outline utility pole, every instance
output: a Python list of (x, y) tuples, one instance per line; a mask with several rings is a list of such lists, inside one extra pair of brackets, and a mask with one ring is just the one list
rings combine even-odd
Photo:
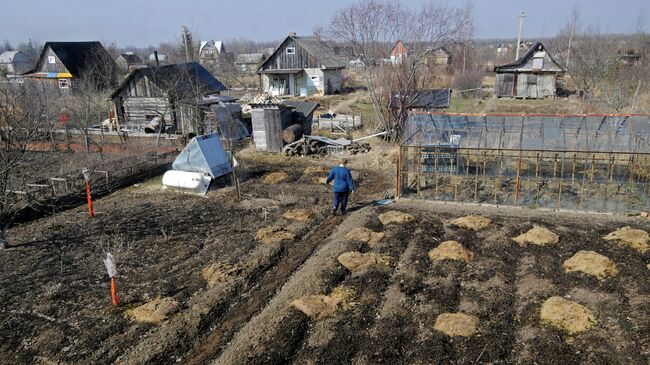
[(184, 25), (182, 28), (184, 43), (186, 59), (186, 62), (190, 62), (189, 51), (188, 46), (188, 42), (187, 38), (188, 30)]
[(521, 11), (519, 16), (520, 20), (519, 29), (518, 38), (516, 46), (516, 54), (515, 61), (519, 59), (519, 53), (521, 38), (523, 27), (523, 23), (525, 16), (526, 18), (526, 13), (523, 11)]

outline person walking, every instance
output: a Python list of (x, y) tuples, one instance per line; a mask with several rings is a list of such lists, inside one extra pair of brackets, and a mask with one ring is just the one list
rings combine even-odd
[(332, 211), (332, 214), (335, 215), (340, 205), (342, 214), (346, 213), (349, 194), (355, 192), (354, 184), (351, 173), (347, 166), (348, 161), (345, 159), (341, 159), (338, 166), (333, 167), (328, 176), (326, 182), (328, 185), (333, 180), (334, 203)]

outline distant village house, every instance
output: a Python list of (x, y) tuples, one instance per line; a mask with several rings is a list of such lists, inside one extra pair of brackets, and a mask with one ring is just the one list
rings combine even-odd
[[(422, 52), (426, 54), (423, 63), (430, 66), (437, 65), (450, 65), (452, 61), (452, 57), (451, 52), (444, 47), (423, 47)], [(406, 43), (401, 40), (398, 40), (389, 53), (390, 57), (390, 62), (394, 64), (400, 64), (407, 61), (412, 52), (409, 48)]]
[(287, 95), (296, 95), (305, 96), (317, 94), (333, 94), (341, 91), (342, 70), (347, 64), (336, 56), (331, 46), (316, 37), (298, 37), (292, 32), (260, 66), (257, 72), (261, 78), (261, 84), (264, 91), (276, 96)]
[(11, 76), (15, 75), (19, 75), (27, 71), (32, 67), (31, 63), (23, 52), (19, 51), (7, 51), (0, 54), (0, 75)]
[(199, 53), (199, 60), (202, 65), (214, 71), (226, 70), (234, 64), (234, 54), (226, 52), (225, 46), (222, 41), (210, 40), (200, 42)]
[(542, 43), (537, 42), (521, 57), (513, 63), (495, 67), (496, 78), (495, 87), (495, 96), (500, 97), (528, 98), (539, 99), (556, 96), (556, 82), (559, 76), (563, 74), (565, 70), (562, 66), (555, 61), (547, 51)]
[(31, 80), (41, 82), (52, 90), (57, 89), (63, 92), (70, 92), (75, 87), (75, 83), (84, 80), (91, 82), (92, 86), (100, 89), (114, 86), (116, 82), (116, 73), (117, 65), (100, 42), (93, 41), (89, 42), (46, 42), (35, 66), (32, 70), (26, 72), (23, 76)]
[(116, 60), (117, 65), (124, 71), (130, 71), (136, 68), (141, 68), (146, 66), (143, 61), (139, 56), (132, 52), (125, 52), (127, 53), (120, 54)]

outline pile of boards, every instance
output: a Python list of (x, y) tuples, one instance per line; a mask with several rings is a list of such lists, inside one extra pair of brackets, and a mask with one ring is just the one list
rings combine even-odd
[(370, 145), (367, 143), (359, 143), (342, 138), (335, 140), (320, 136), (312, 136), (306, 135), (300, 139), (284, 146), (283, 153), (287, 156), (291, 156), (324, 155), (330, 153), (346, 153), (351, 154), (364, 153), (370, 151)]

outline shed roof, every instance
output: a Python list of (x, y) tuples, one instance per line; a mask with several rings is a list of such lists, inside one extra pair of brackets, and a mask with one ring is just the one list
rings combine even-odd
[(83, 72), (93, 66), (92, 63), (98, 62), (104, 64), (110, 64), (115, 65), (114, 61), (103, 46), (99, 41), (85, 41), (83, 42), (46, 42), (42, 50), (37, 63), (33, 69), (25, 73), (26, 74), (37, 72), (41, 69), (42, 65), (45, 61), (45, 53), (49, 46), (73, 77), (80, 77)]
[(127, 63), (132, 64), (139, 64), (143, 63), (142, 59), (137, 55), (133, 53), (122, 53), (124, 54), (120, 54), (120, 57), (124, 59)]
[(520, 58), (515, 61), (511, 63), (495, 67), (495, 71), (500, 71), (505, 70), (512, 69), (523, 66), (527, 62), (529, 58), (533, 57), (534, 53), (538, 51), (546, 51), (547, 56), (563, 71), (565, 71), (564, 67), (563, 67), (557, 62), (553, 58), (550, 53), (547, 52), (545, 46), (541, 42), (537, 42), (527, 50)]
[[(407, 101), (406, 105), (410, 108), (417, 109), (427, 109), (448, 108), (450, 103), (451, 95), (451, 89), (447, 88), (442, 89), (418, 90), (411, 90), (406, 94)], [(400, 98), (400, 92), (393, 92), (391, 95), (391, 102), (395, 102), (395, 99)]]
[(190, 63), (175, 64), (138, 69), (131, 71), (109, 97), (113, 99), (118, 96), (123, 89), (132, 79), (138, 75), (146, 76), (150, 80), (158, 87), (169, 94), (177, 100), (180, 100), (205, 95), (212, 94), (227, 90), (225, 86), (211, 74), (202, 66), (196, 62), (188, 62)]

